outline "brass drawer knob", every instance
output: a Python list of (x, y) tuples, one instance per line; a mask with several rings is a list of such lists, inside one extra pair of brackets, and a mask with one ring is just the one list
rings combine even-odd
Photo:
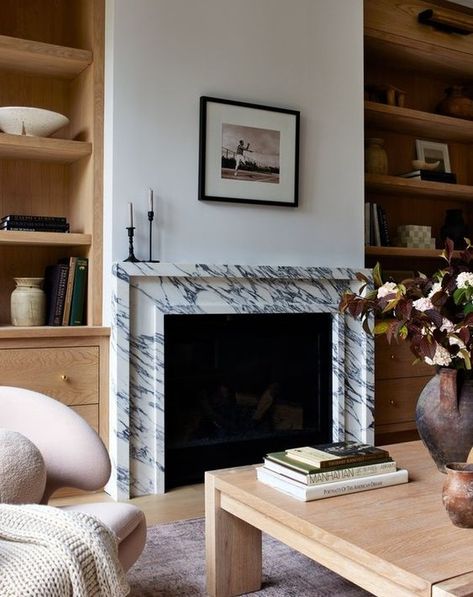
[(63, 374), (60, 376), (63, 381), (68, 381), (69, 379), (67, 375)]
[(397, 405), (396, 401), (392, 399), (389, 402), (390, 405), (394, 407)]
[(391, 360), (395, 360), (396, 358), (397, 357), (393, 354), (390, 355)]

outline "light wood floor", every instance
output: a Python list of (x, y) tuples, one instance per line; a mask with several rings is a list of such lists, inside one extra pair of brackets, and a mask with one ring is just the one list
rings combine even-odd
[[(132, 503), (144, 511), (149, 526), (161, 523), (193, 518), (204, 516), (204, 484), (187, 486), (174, 489), (162, 495), (151, 495), (132, 499), (127, 503)], [(96, 493), (64, 497), (53, 498), (48, 504), (55, 506), (77, 504), (77, 503), (100, 502), (114, 501), (107, 493)]]

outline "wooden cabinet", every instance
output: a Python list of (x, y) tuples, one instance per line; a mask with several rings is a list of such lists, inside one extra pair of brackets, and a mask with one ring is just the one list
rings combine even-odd
[(376, 443), (390, 443), (404, 439), (416, 439), (415, 409), (418, 397), (422, 389), (435, 373), (434, 368), (422, 363), (414, 363), (415, 359), (407, 344), (402, 342), (389, 344), (384, 336), (376, 338), (375, 383), (375, 421)]
[[(49, 395), (70, 406), (93, 425), (107, 442), (108, 329), (102, 327), (103, 111), (104, 0), (3, 0), (0, 4), (0, 106), (31, 106), (60, 112), (69, 118), (69, 125), (48, 138), (30, 137), (0, 133), (0, 216), (12, 214), (63, 216), (70, 222), (70, 233), (25, 232), (0, 231), (0, 383), (29, 388)], [(89, 262), (86, 325), (79, 327), (45, 327), (15, 328), (10, 325), (10, 295), (14, 288), (13, 277), (43, 277), (46, 266), (69, 256), (87, 257)]]
[(69, 406), (86, 419), (100, 434), (106, 442), (108, 433), (107, 395), (108, 377), (108, 330), (104, 328), (90, 329), (84, 334), (85, 330), (72, 330), (68, 337), (61, 336), (55, 327), (56, 333), (52, 331), (42, 337), (32, 337), (0, 339), (0, 377), (2, 385), (21, 387), (43, 393)]

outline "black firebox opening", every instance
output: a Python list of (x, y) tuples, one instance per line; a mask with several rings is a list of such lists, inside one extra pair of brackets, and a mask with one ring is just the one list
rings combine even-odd
[(203, 481), (203, 471), (261, 462), (265, 453), (305, 444), (329, 442), (332, 438), (332, 362), (331, 316), (327, 314), (293, 313), (289, 314), (259, 314), (165, 315), (164, 325), (165, 349), (165, 467), (166, 489), (180, 485)]

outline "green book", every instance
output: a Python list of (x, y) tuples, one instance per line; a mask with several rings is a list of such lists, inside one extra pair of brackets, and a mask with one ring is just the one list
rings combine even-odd
[(84, 325), (85, 321), (84, 310), (85, 312), (85, 301), (87, 289), (88, 259), (86, 258), (78, 257), (76, 263), (72, 295), (69, 325), (73, 326)]
[[(266, 454), (266, 458), (278, 463), (292, 470), (309, 475), (321, 472), (320, 467), (301, 462), (291, 458), (287, 455), (285, 451)], [(335, 464), (323, 470), (337, 470), (366, 465), (368, 462), (357, 462), (349, 465), (345, 464)], [(392, 460), (389, 456), (382, 456), (377, 459), (370, 460), (369, 464), (393, 461)]]

